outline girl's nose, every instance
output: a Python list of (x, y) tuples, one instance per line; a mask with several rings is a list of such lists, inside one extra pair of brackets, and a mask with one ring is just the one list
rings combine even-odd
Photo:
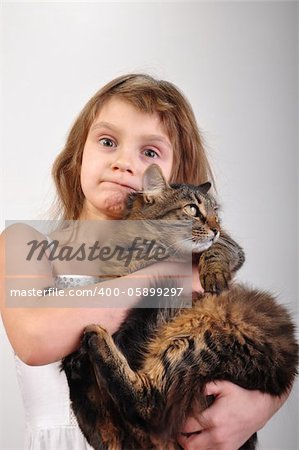
[(111, 166), (112, 170), (115, 171), (128, 172), (132, 174), (134, 174), (134, 162), (132, 156), (132, 155), (128, 153), (130, 152), (120, 151), (115, 155), (115, 158), (112, 163)]

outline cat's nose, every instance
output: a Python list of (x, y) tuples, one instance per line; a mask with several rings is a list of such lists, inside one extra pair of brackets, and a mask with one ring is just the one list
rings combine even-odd
[(211, 228), (211, 230), (214, 234), (216, 236), (218, 234), (219, 230), (215, 228)]
[(220, 229), (220, 226), (218, 217), (214, 215), (208, 215), (207, 219), (207, 223), (210, 229), (214, 234), (216, 236)]

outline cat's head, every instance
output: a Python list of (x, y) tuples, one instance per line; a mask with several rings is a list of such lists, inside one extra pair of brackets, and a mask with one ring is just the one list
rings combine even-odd
[(192, 223), (192, 235), (186, 243), (192, 252), (201, 252), (207, 249), (218, 239), (220, 232), (219, 218), (217, 214), (217, 205), (215, 200), (212, 195), (208, 193), (211, 187), (211, 183), (207, 182), (198, 186), (186, 184), (168, 184), (165, 179), (158, 165), (152, 164), (145, 172), (143, 178), (143, 187), (142, 191), (130, 194), (124, 218), (131, 220), (166, 220), (179, 221), (186, 220)]

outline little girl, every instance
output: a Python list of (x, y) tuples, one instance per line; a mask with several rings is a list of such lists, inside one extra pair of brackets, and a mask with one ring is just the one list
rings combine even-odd
[[(185, 98), (173, 84), (141, 74), (130, 74), (113, 80), (96, 93), (85, 106), (71, 129), (64, 149), (58, 156), (52, 169), (57, 190), (60, 219), (78, 221), (111, 220), (120, 219), (128, 193), (142, 188), (142, 174), (148, 166), (154, 162), (159, 165), (167, 181), (199, 184), (213, 178), (191, 107)], [(26, 417), (26, 438), (25, 449), (38, 450), (82, 450), (90, 448), (80, 431), (70, 408), (68, 388), (65, 376), (59, 369), (59, 361), (77, 347), (85, 325), (98, 322), (111, 333), (115, 332), (124, 318), (128, 308), (87, 307), (76, 308), (78, 298), (72, 297), (73, 307), (69, 309), (57, 294), (46, 300), (42, 308), (27, 307), (7, 307), (3, 287), (1, 292), (2, 318), (9, 338), (16, 355), (16, 365), (24, 402)], [(216, 401), (199, 417), (190, 417), (180, 435), (179, 442), (183, 449), (214, 450), (236, 450), (276, 412), (286, 399), (275, 398), (257, 391), (247, 391), (229, 382), (217, 382), (207, 385), (206, 394), (216, 396)], [(1, 238), (2, 267), (4, 264), (4, 240), (7, 252), (14, 254), (14, 273), (28, 275), (14, 279), (13, 287), (25, 290), (31, 288), (42, 289), (49, 285), (67, 291), (77, 285), (91, 287), (99, 280), (91, 274), (96, 272), (96, 261), (87, 274), (70, 263), (67, 267), (56, 261), (52, 262), (45, 256), (39, 261), (25, 261), (28, 250), (25, 244), (33, 240), (41, 241), (46, 237), (30, 226), (16, 225), (4, 231)], [(127, 276), (116, 280), (103, 282), (103, 286), (108, 287), (143, 286), (150, 282), (152, 276), (160, 272), (164, 274), (180, 273), (185, 269), (178, 264), (159, 264), (139, 271), (144, 277)], [(202, 291), (197, 273), (194, 269), (192, 291)], [(96, 227), (90, 227), (88, 235), (88, 241), (97, 241)], [(75, 244), (86, 239), (83, 228), (79, 227)], [(46, 239), (65, 239), (61, 229)], [(136, 306), (137, 298), (130, 297), (127, 307)], [(100, 306), (103, 297), (96, 300)], [(21, 297), (25, 304), (28, 299)]]

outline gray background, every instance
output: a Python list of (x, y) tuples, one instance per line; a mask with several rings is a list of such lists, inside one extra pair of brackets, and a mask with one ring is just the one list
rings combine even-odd
[[(298, 296), (298, 235), (297, 158), (298, 84), (298, 4), (294, 2), (258, 2), (197, 2), (43, 3), (5, 2), (2, 7), (1, 61), (2, 65), (2, 131), (0, 229), (4, 229), (4, 220), (40, 219), (47, 218), (54, 191), (50, 179), (50, 165), (63, 144), (72, 122), (90, 96), (107, 81), (126, 72), (143, 71), (171, 81), (178, 85), (191, 101), (198, 119), (215, 172), (223, 211), (222, 216), (226, 227), (245, 248), (248, 261), (238, 277), (250, 284), (273, 291), (296, 315)], [(0, 449), (22, 449), (24, 421), (21, 399), (16, 380), (12, 352), (3, 329), (0, 329), (1, 357)], [(294, 390), (288, 402), (260, 434), (260, 450), (298, 450), (298, 391)]]

